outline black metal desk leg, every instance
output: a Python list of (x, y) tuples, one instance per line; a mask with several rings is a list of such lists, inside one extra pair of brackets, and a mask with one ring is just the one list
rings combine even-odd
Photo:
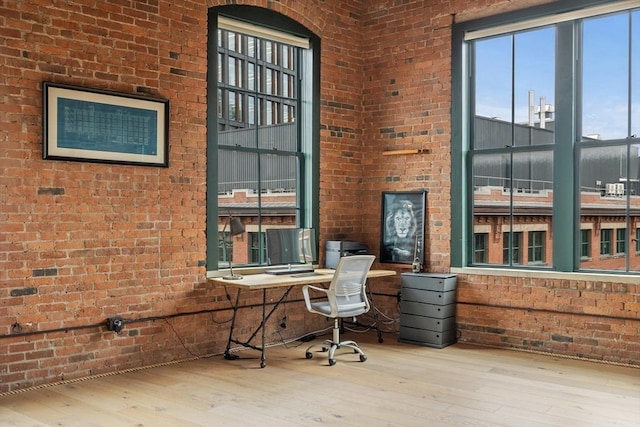
[(261, 338), (262, 342), (261, 349), (261, 362), (260, 367), (263, 368), (266, 366), (265, 348), (266, 328), (266, 289), (263, 289), (263, 293), (262, 316), (262, 329), (261, 333), (262, 337)]
[(241, 290), (238, 288), (235, 304), (232, 305), (233, 313), (226, 350), (224, 354), (224, 358), (228, 360), (235, 360), (239, 358), (239, 356), (234, 354), (230, 353), (231, 342), (232, 342), (235, 323), (236, 319), (236, 315), (238, 310)]
[(372, 313), (374, 321), (374, 326), (377, 332), (378, 343), (383, 343), (383, 339), (379, 323), (377, 311), (376, 309), (372, 291), (370, 287), (368, 287), (367, 290), (369, 294), (369, 297), (371, 308)]

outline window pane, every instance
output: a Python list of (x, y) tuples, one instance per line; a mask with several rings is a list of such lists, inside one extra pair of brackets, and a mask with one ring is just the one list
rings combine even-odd
[(228, 69), (227, 68), (228, 81), (227, 83), (232, 86), (236, 86), (237, 85), (236, 76), (236, 59), (232, 57), (227, 61), (227, 65)]
[[(582, 224), (588, 224), (596, 231), (594, 237), (600, 241), (600, 256), (581, 262), (581, 268), (609, 270), (640, 271), (640, 257), (628, 250), (627, 221), (632, 225), (640, 223), (640, 145), (615, 145), (607, 144), (598, 146), (592, 143), (585, 147), (581, 148), (580, 163), (580, 216)], [(599, 235), (597, 231), (601, 227)]]
[(247, 56), (251, 57), (255, 57), (256, 55), (256, 39), (253, 37), (247, 37)]
[(554, 105), (555, 29), (550, 27), (512, 35), (477, 41), (475, 45), (476, 72), (475, 77), (475, 100), (474, 149), (497, 148), (508, 146), (528, 146), (554, 143), (553, 133), (554, 125)]
[(554, 114), (555, 42), (555, 27), (549, 27), (516, 34), (514, 40), (514, 106), (515, 123), (519, 128), (515, 132), (527, 132), (529, 128), (546, 129), (540, 136), (534, 134), (530, 142), (525, 134), (520, 138), (516, 133), (515, 146), (533, 145), (533, 141), (537, 138), (539, 143), (553, 143)]
[[(478, 154), (474, 156), (473, 166), (474, 188), (474, 232), (478, 233), (481, 228), (488, 228), (491, 236), (499, 236), (500, 241), (507, 235), (510, 230), (519, 231), (534, 224), (543, 231), (551, 230), (551, 221), (553, 209), (552, 172), (553, 163), (551, 150), (508, 154)], [(492, 242), (488, 248), (488, 263), (507, 263), (504, 253), (505, 247), (508, 251), (508, 242), (497, 241), (495, 249)], [(546, 263), (550, 265), (552, 252), (550, 245), (545, 252), (547, 256)], [(522, 262), (519, 258), (516, 263)]]
[(629, 103), (629, 13), (622, 13), (609, 16), (586, 19), (583, 24), (583, 46), (582, 135), (586, 138), (605, 140), (625, 138), (629, 135), (628, 131)]
[(475, 42), (475, 115), (508, 123), (512, 123), (512, 36), (503, 36)]
[[(261, 155), (260, 159), (261, 175), (261, 181), (263, 184), (263, 192), (267, 192), (281, 194), (291, 194), (295, 195), (297, 191), (297, 183), (299, 174), (297, 158), (293, 156), (271, 155)], [(291, 199), (287, 198), (285, 203), (277, 208), (296, 209), (295, 197)]]

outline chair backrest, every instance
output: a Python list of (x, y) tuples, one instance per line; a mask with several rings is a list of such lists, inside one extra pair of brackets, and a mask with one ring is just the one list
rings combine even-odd
[(375, 259), (374, 255), (354, 255), (340, 258), (330, 286), (330, 292), (334, 293), (340, 311), (357, 309), (361, 307), (364, 311), (368, 311), (369, 307), (369, 303), (366, 297), (365, 288), (368, 273)]

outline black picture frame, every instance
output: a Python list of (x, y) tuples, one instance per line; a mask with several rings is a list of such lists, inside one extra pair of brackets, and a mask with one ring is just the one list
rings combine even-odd
[(394, 192), (382, 192), (382, 200), (380, 262), (387, 263), (413, 264), (416, 259), (423, 266), (424, 258), (425, 223), (427, 190), (418, 191)]
[(168, 147), (169, 100), (150, 97), (48, 82), (43, 83), (43, 159), (93, 162), (164, 167), (169, 166)]

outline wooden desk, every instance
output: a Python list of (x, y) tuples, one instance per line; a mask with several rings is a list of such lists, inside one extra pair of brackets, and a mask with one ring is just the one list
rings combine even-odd
[[(231, 344), (235, 343), (246, 347), (261, 351), (261, 368), (266, 367), (265, 346), (266, 323), (277, 308), (286, 298), (294, 287), (312, 284), (330, 283), (333, 277), (334, 270), (328, 269), (316, 269), (313, 275), (303, 275), (299, 274), (283, 275), (258, 274), (248, 275), (238, 280), (226, 280), (222, 278), (209, 278), (211, 282), (217, 285), (237, 289), (236, 300), (232, 305), (233, 313), (227, 346), (223, 356), (230, 361), (239, 357), (230, 353)], [(260, 324), (246, 341), (240, 341), (234, 338), (233, 335), (240, 297), (242, 290), (262, 290), (262, 320)], [(266, 290), (284, 287), (284, 293), (267, 313)], [(370, 270), (366, 278), (393, 276), (397, 272), (390, 270)], [(251, 341), (261, 332), (261, 346), (252, 345)]]

